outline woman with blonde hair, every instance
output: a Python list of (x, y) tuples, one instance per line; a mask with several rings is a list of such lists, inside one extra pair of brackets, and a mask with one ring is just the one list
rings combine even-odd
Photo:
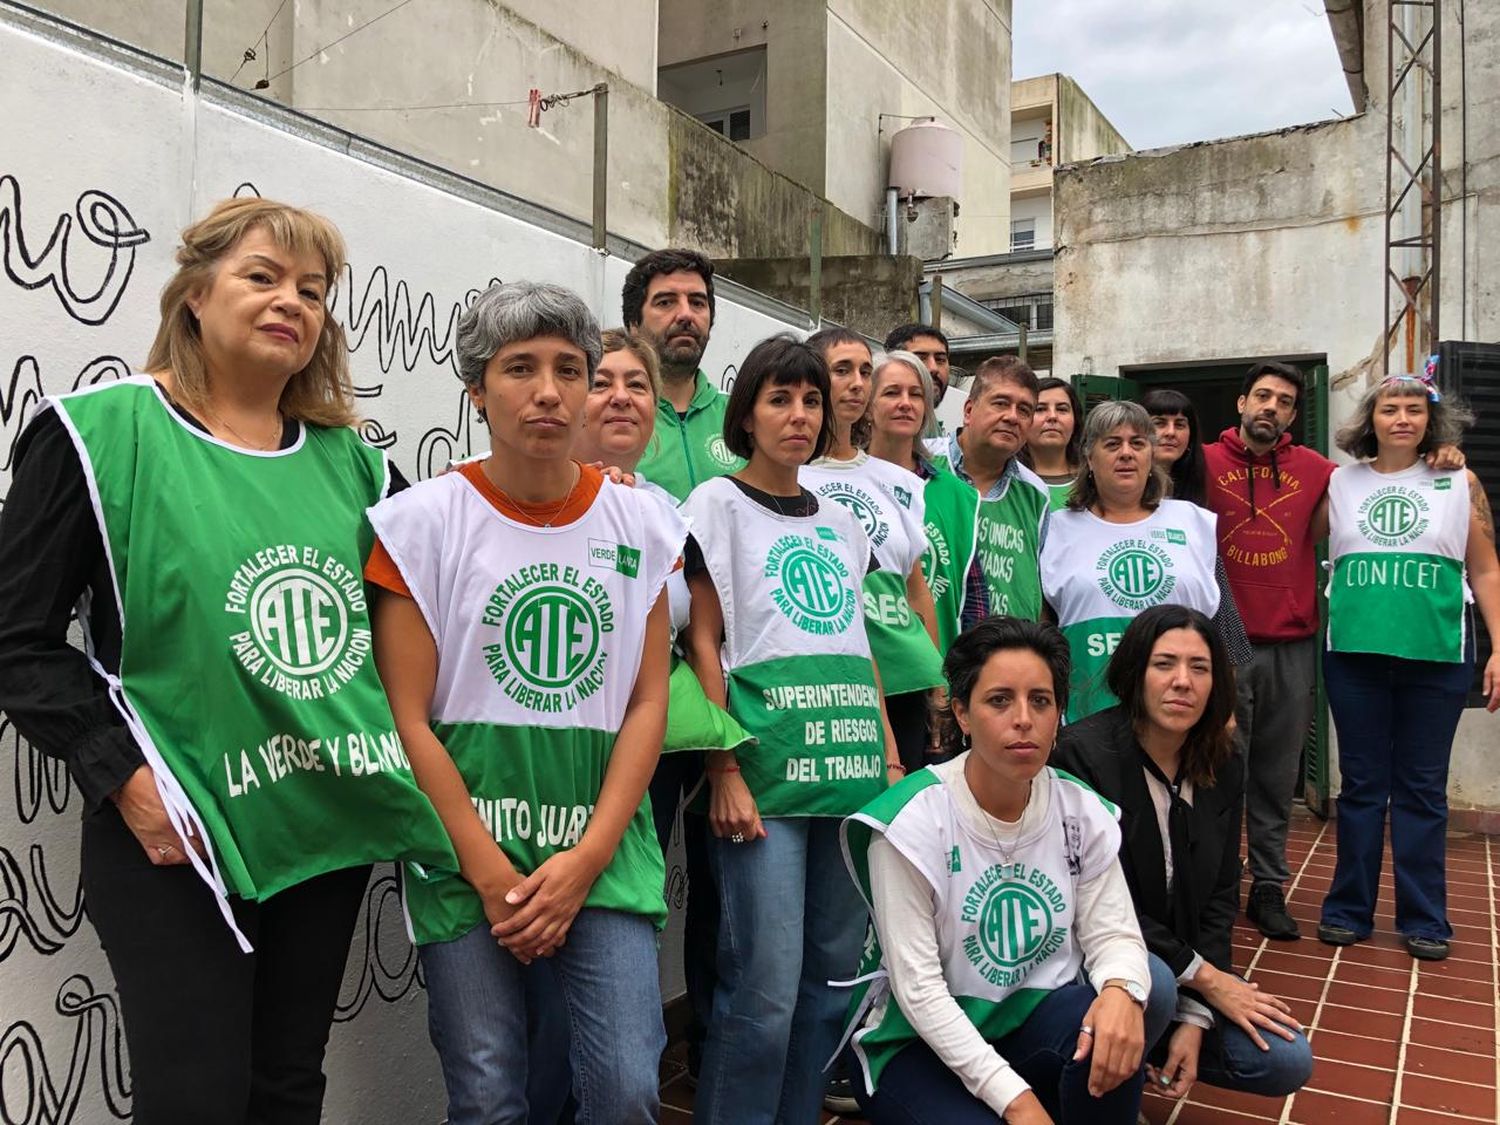
[[(0, 526), (0, 704), (31, 743), (66, 762), (85, 802), (81, 872), (85, 901), (118, 985), (131, 1062), (135, 1122), (318, 1122), (324, 1087), (321, 1065), (352, 932), (373, 861), (402, 857), (439, 870), (457, 865), (437, 816), (414, 782), (371, 656), (371, 630), (361, 566), (374, 537), (364, 512), (390, 488), (392, 468), (348, 426), (355, 419), (344, 336), (328, 312), (328, 293), (344, 265), (344, 243), (331, 223), (307, 212), (259, 198), (226, 201), (185, 231), (144, 375), (46, 400), (19, 443), (17, 471)], [(86, 629), (88, 656), (68, 644), (69, 615), (76, 603)]]

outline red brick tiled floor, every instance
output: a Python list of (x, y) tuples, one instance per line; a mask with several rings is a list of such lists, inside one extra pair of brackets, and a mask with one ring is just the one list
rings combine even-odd
[[(1275, 1100), (1225, 1092), (1199, 1084), (1182, 1104), (1147, 1093), (1142, 1110), (1153, 1125), (1255, 1125), (1258, 1121), (1295, 1125), (1429, 1125), (1500, 1121), (1496, 1079), (1500, 1072), (1500, 978), (1497, 973), (1500, 884), (1500, 838), (1451, 834), (1448, 843), (1449, 909), (1455, 932), (1452, 956), (1442, 963), (1415, 963), (1394, 931), (1390, 862), (1387, 854), (1374, 936), (1355, 946), (1335, 950), (1316, 941), (1314, 934), (1321, 902), (1334, 870), (1334, 827), (1297, 808), (1287, 852), (1293, 874), (1288, 903), (1306, 935), (1297, 942), (1268, 942), (1241, 916), (1234, 933), (1234, 962), (1249, 978), (1287, 999), (1307, 1030), (1317, 1060), (1309, 1086), (1290, 1098)], [(663, 1123), (670, 1125), (691, 1121), (692, 1091), (673, 1052), (664, 1066)]]

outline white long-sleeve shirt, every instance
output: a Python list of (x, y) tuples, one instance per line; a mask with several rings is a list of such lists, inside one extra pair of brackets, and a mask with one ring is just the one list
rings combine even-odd
[[(1029, 1086), (968, 1019), (949, 991), (941, 969), (932, 887), (892, 844), (879, 835), (871, 840), (868, 855), (875, 923), (893, 995), (911, 1026), (975, 1097), (999, 1114)], [(1097, 991), (1107, 980), (1126, 980), (1150, 988), (1145, 949), (1123, 872), (1117, 859), (1099, 876), (1078, 886), (1075, 931), (1087, 976)], [(935, 767), (961, 815), (981, 835), (990, 834), (1003, 847), (1018, 837), (1021, 821), (1007, 822), (991, 817), (979, 805), (965, 781), (961, 760)], [(1049, 775), (1044, 770), (1035, 780), (1024, 820), (1034, 824), (1047, 815), (1051, 794)], [(882, 1008), (871, 1012), (867, 1026), (879, 1024)]]

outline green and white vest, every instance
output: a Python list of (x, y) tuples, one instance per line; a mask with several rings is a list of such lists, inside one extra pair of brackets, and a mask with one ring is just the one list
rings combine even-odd
[[(1050, 495), (1047, 486), (1033, 471), (1018, 462), (999, 499), (979, 499), (976, 532), (977, 557), (986, 580), (990, 615), (1040, 620), (1042, 606), (1042, 591), (1039, 562), (1043, 527), (1049, 517)], [(934, 464), (950, 472), (947, 455), (934, 456)]]
[[(1076, 778), (1048, 766), (1046, 773), (1049, 795), (1046, 813), (1004, 854), (993, 837), (977, 832), (955, 802), (948, 787), (961, 784), (966, 753), (950, 762), (916, 771), (843, 823), (845, 860), (872, 911), (868, 856), (870, 842), (878, 832), (919, 872), (932, 891), (941, 971), (950, 994), (986, 1040), (993, 1042), (1019, 1027), (1052, 990), (1075, 981), (1084, 959), (1074, 931), (1078, 886), (1103, 874), (1117, 858), (1121, 838), (1117, 809)], [(867, 1092), (873, 1093), (885, 1064), (918, 1035), (892, 995), (876, 932), (872, 925), (851, 1006), (852, 1045), (864, 1071)]]
[(1075, 721), (1117, 703), (1104, 683), (1108, 662), (1130, 621), (1141, 611), (1159, 604), (1185, 605), (1212, 617), (1218, 610), (1220, 595), (1215, 569), (1217, 550), (1215, 514), (1188, 502), (1165, 498), (1148, 518), (1132, 524), (1112, 524), (1088, 511), (1063, 510), (1053, 514), (1041, 563), (1044, 592), (1069, 643), (1072, 661), (1068, 720)]
[(812, 517), (781, 516), (745, 496), (732, 481), (721, 478), (701, 484), (683, 505), (722, 608), (725, 635), (721, 655), (729, 713), (760, 741), (738, 758), (742, 776), (764, 816), (845, 816), (886, 788), (883, 723), (859, 595), (871, 552), (864, 530), (844, 506), (824, 502)]
[(122, 645), (118, 677), (94, 663), (154, 773), (164, 805), (178, 831), (206, 839), (209, 860), (188, 856), (219, 897), (221, 910), (244, 950), (251, 948), (232, 920), (225, 894), (258, 901), (319, 874), (380, 860), (403, 859), (453, 872), (458, 866), (438, 817), (415, 783), (371, 655), (371, 630), (362, 567), (373, 540), (364, 512), (389, 484), (386, 457), (348, 429), (304, 425), (293, 447), (268, 453), (237, 449), (195, 428), (177, 414), (152, 378), (139, 376), (47, 400), (70, 434), (86, 474), (121, 613)]
[[(647, 617), (682, 549), (687, 526), (655, 498), (606, 481), (585, 515), (566, 525), (548, 528), (517, 523), (497, 511), (462, 474), (453, 473), (421, 483), (371, 509), (370, 522), (407, 584), (437, 645), (438, 670), (430, 724), (462, 775), (479, 816), (518, 871), (529, 874), (556, 852), (575, 846), (588, 826), (640, 668)], [(641, 802), (610, 862), (590, 890), (584, 904), (665, 920), (663, 863), (646, 798)], [(406, 904), (416, 942), (452, 941), (485, 920), (481, 902), (468, 883), (457, 875), (406, 884)]]
[[(683, 569), (678, 567), (667, 579), (666, 588), (671, 612), (673, 648), (671, 664), (667, 726), (661, 751), (663, 755), (672, 753), (731, 750), (736, 751), (754, 743), (754, 738), (724, 710), (708, 699), (691, 667), (682, 657), (676, 644), (679, 634), (688, 626), (690, 597)], [(675, 516), (680, 506), (675, 497), (637, 472), (635, 486), (637, 490), (658, 500)]]
[(939, 467), (924, 483), (924, 529), (928, 546), (922, 558), (923, 570), (936, 607), (940, 654), (944, 655), (962, 629), (962, 616), (967, 594), (967, 575), (972, 565), (977, 542), (978, 495), (975, 489), (944, 468)]
[(1470, 490), (1467, 471), (1439, 472), (1421, 463), (1398, 473), (1379, 474), (1368, 463), (1338, 467), (1330, 479), (1330, 562), (1328, 648), (1334, 651), (1384, 654), (1407, 659), (1458, 663), (1464, 659), (1469, 595), (1464, 564), (1470, 523)]
[(913, 473), (862, 452), (850, 461), (820, 460), (803, 468), (799, 474), (802, 484), (825, 501), (838, 502), (859, 519), (881, 568), (866, 575), (863, 585), (863, 609), (870, 646), (886, 696), (926, 690), (943, 684), (942, 660), (924, 626), (907, 600), (907, 579), (928, 547), (924, 527), (924, 482)]

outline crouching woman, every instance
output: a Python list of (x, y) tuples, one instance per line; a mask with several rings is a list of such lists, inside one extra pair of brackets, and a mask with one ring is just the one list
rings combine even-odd
[(846, 855), (874, 913), (876, 940), (866, 952), (866, 992), (857, 1003), (853, 1048), (863, 1067), (862, 1105), (874, 1123), (1135, 1122), (1142, 1093), (1143, 1012), (1148, 986), (1147, 956), (1117, 856), (1120, 839), (1114, 808), (1077, 780), (1047, 765), (1068, 699), (1068, 644), (1054, 626), (994, 616), (957, 637), (945, 661), (952, 713), (945, 748), (958, 756), (911, 775), (845, 822)]

